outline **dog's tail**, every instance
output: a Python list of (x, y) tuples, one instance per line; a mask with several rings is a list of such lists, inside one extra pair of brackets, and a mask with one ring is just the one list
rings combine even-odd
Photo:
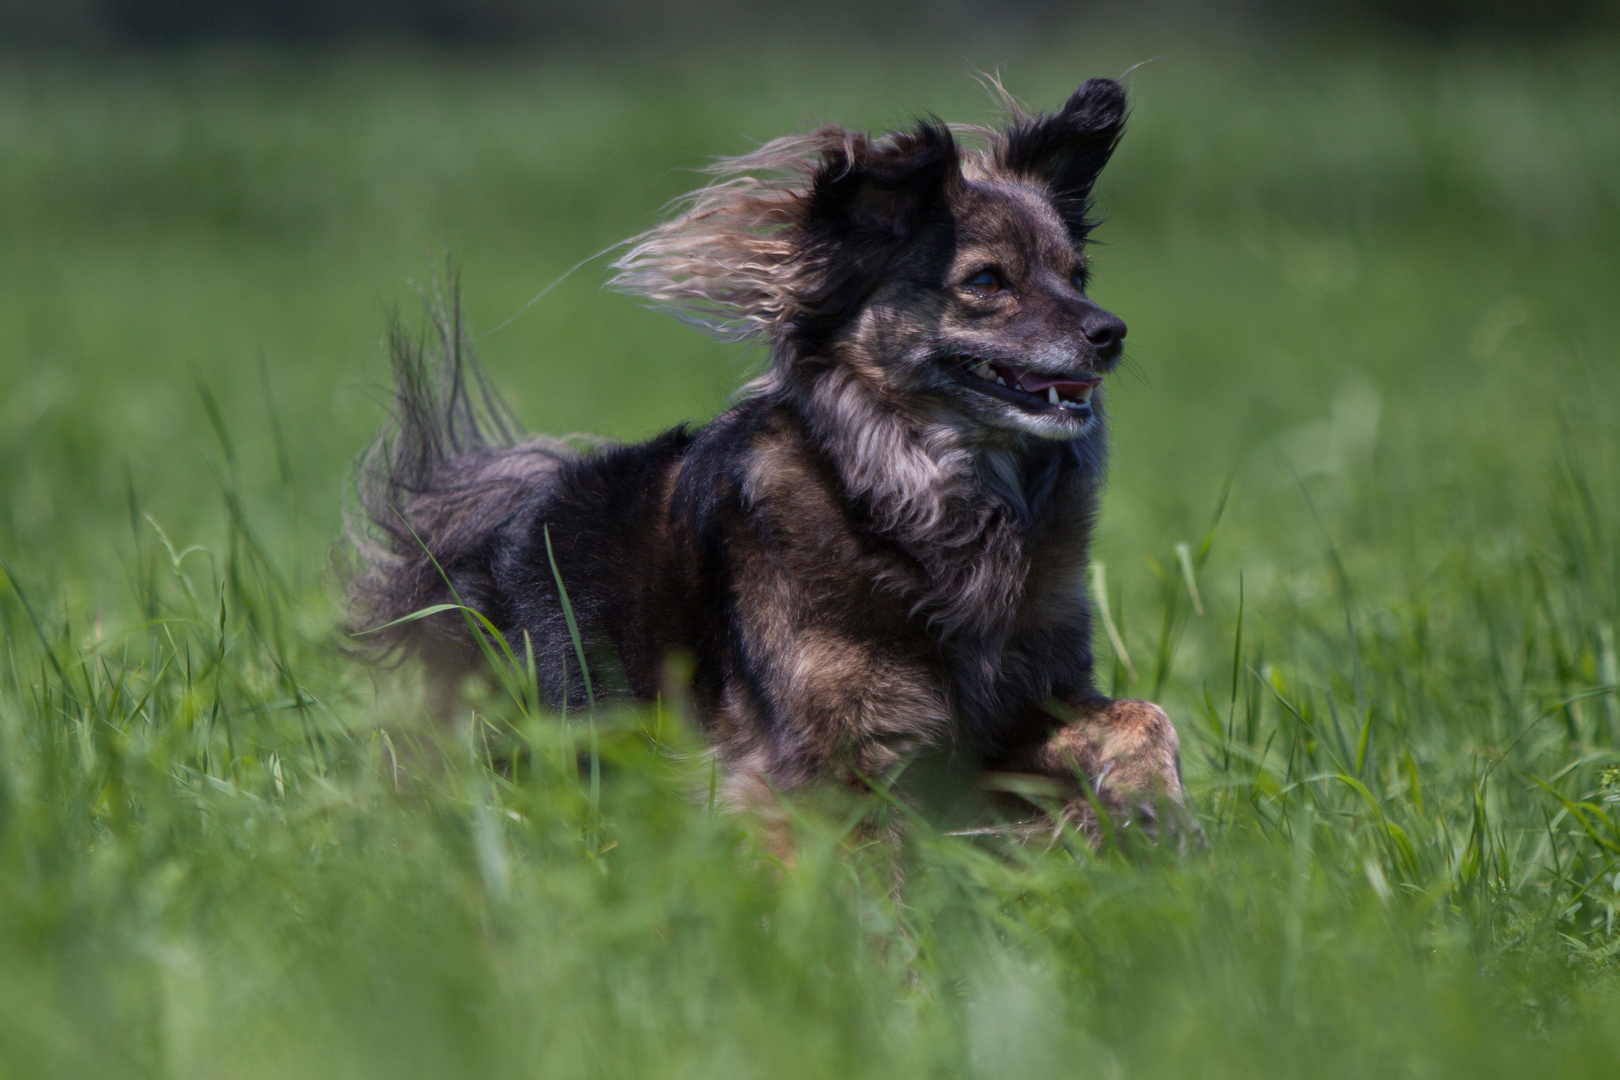
[(565, 442), (524, 437), (513, 415), (485, 378), (464, 328), (454, 280), (445, 291), (435, 288), (428, 300), (430, 332), (425, 340), (414, 337), (395, 320), (388, 333), (394, 378), (394, 401), (386, 424), (356, 465), (357, 509), (348, 515), (345, 529), (352, 556), (344, 567), (350, 608), (348, 627), (359, 650), (380, 659), (416, 651), (433, 665), (469, 663), (474, 645), (464, 617), (454, 612), (400, 623), (410, 615), (437, 604), (462, 603), (498, 621), (503, 605), (492, 562), (504, 533), (528, 520), (546, 500), (560, 470), (577, 455)]

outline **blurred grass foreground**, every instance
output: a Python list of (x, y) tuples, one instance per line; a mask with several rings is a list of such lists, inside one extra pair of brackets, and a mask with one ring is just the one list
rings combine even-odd
[[(886, 52), (782, 46), (635, 53), (205, 52), (7, 60), (0, 81), (0, 1077), (1614, 1076), (1620, 1064), (1620, 445), (1620, 65), (1607, 38), (1521, 49), (1218, 40), (1172, 48), (1140, 31), (1092, 37), (1063, 29), (1030, 43)], [(1211, 842), (1186, 858), (1145, 845), (1006, 848), (913, 824), (902, 874), (847, 839), (859, 806), (797, 805), (798, 859), (775, 865), (739, 819), (710, 812), (711, 774), (677, 707), (563, 719), (493, 694), (468, 732), (428, 726), (410, 672), (368, 672), (343, 658), (329, 557), (351, 460), (381, 417), (384, 321), (451, 251), (488, 367), (532, 428), (634, 437), (717, 410), (754, 360), (599, 291), (600, 262), (528, 302), (573, 264), (649, 224), (706, 159), (824, 118), (883, 126), (927, 110), (955, 120), (988, 115), (969, 68), (997, 66), (1021, 98), (1049, 106), (1080, 81), (1169, 52), (1133, 75), (1134, 125), (1105, 180), (1095, 296), (1130, 322), (1130, 363), (1114, 385), (1115, 465), (1097, 551), (1121, 649), (1098, 633), (1105, 686), (1165, 701), (1183, 734), (1189, 787)], [(575, 766), (587, 746), (599, 753), (599, 792)]]

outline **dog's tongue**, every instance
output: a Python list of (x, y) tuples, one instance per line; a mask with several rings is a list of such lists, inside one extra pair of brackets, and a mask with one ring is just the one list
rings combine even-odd
[(1027, 372), (1020, 375), (1017, 381), (1017, 388), (1027, 393), (1039, 393), (1055, 386), (1061, 395), (1067, 396), (1077, 394), (1086, 387), (1094, 388), (1101, 383), (1101, 379), (1073, 380), (1045, 377)]

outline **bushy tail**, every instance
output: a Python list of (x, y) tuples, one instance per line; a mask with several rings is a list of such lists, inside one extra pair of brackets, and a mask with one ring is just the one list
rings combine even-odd
[(560, 468), (576, 455), (565, 443), (550, 439), (522, 439), (519, 424), (486, 379), (464, 331), (459, 300), (453, 279), (446, 293), (435, 287), (428, 299), (430, 333), (425, 340), (411, 336), (396, 320), (388, 333), (396, 393), (388, 421), (356, 465), (357, 511), (350, 514), (345, 529), (353, 556), (346, 573), (350, 610), (349, 628), (360, 648), (380, 658), (406, 651), (422, 652), (428, 660), (466, 653), (471, 644), (464, 619), (453, 613), (379, 629), (425, 608), (447, 602), (464, 603), (494, 618), (502, 605), (491, 564), (505, 531), (527, 512), (542, 504)]

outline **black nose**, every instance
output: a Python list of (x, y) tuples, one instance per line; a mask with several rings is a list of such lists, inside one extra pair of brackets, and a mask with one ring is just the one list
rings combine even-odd
[(1119, 352), (1127, 330), (1126, 326), (1122, 320), (1105, 310), (1092, 305), (1081, 320), (1081, 330), (1088, 343), (1103, 357), (1110, 358)]

